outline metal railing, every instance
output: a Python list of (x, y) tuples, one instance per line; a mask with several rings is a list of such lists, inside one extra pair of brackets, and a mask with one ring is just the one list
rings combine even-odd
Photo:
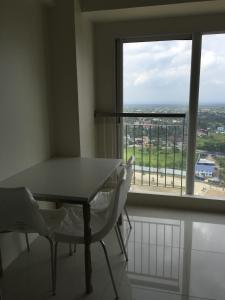
[(186, 154), (185, 139), (186, 135), (185, 120), (185, 114), (179, 113), (95, 113), (95, 116), (104, 120), (113, 120), (116, 128), (117, 136), (114, 141), (117, 145), (117, 155), (127, 161), (131, 155), (135, 155), (135, 161), (133, 167), (134, 174), (133, 179), (133, 185), (138, 186), (138, 185), (151, 187), (164, 189), (172, 188), (178, 190), (182, 193), (184, 186), (184, 178), (186, 175)]

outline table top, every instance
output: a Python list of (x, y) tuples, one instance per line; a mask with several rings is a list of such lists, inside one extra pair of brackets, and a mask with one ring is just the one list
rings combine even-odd
[(35, 165), (5, 180), (0, 182), (0, 187), (13, 187), (26, 186), (31, 191), (35, 198), (40, 200), (57, 201), (72, 203), (80, 203), (89, 202), (101, 188), (109, 177), (112, 175), (115, 170), (121, 163), (121, 159), (83, 158), (54, 158)]

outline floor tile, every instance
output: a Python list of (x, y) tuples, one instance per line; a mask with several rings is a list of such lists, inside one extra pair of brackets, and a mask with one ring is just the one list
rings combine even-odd
[(210, 300), (207, 298), (201, 298), (191, 297), (184, 295), (175, 294), (158, 291), (150, 289), (137, 286), (133, 286), (132, 289), (132, 300), (175, 300)]
[[(114, 230), (105, 239), (116, 283), (121, 300), (143, 300), (147, 299), (156, 300), (225, 300), (225, 238), (225, 220), (224, 215), (208, 214), (193, 212), (140, 208), (127, 207), (131, 215), (132, 229), (129, 235), (129, 227), (125, 217), (123, 230), (128, 252), (129, 260), (127, 264), (119, 246)], [(57, 293), (56, 297), (51, 297), (51, 288), (49, 254), (49, 246), (46, 240), (39, 237), (31, 246), (31, 253), (23, 252), (4, 273), (4, 277), (0, 279), (0, 284), (3, 290), (5, 300), (62, 300), (74, 300), (78, 299), (97, 300), (115, 299), (115, 294), (113, 289), (103, 251), (98, 243), (92, 245), (93, 281), (94, 291), (89, 296), (85, 294), (85, 283), (83, 246), (77, 246), (77, 252), (71, 258), (68, 254), (68, 245), (60, 245), (59, 252), (57, 286)]]
[(221, 224), (204, 223), (200, 222), (193, 222), (193, 230), (192, 249), (194, 249), (204, 251), (210, 251), (214, 252), (225, 253), (225, 239), (220, 237), (225, 237), (225, 225)]
[(190, 274), (186, 281), (186, 285), (190, 295), (197, 297), (208, 298), (212, 299), (221, 300), (225, 299), (225, 255), (223, 254), (214, 253), (202, 251), (194, 251), (194, 249), (191, 253), (191, 262), (190, 267), (187, 268), (187, 273)]

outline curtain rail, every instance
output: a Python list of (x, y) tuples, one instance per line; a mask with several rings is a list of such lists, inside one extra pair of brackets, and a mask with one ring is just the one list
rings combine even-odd
[(158, 118), (156, 117), (174, 118), (185, 118), (186, 116), (186, 114), (184, 113), (121, 113), (117, 113), (103, 112), (99, 112), (95, 111), (94, 116), (97, 117), (153, 117)]

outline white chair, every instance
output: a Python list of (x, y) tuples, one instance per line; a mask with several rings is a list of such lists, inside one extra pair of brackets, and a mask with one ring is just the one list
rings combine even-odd
[[(127, 186), (128, 188), (127, 193), (129, 192), (131, 185), (131, 183), (133, 175), (133, 171), (132, 167), (135, 161), (135, 157), (132, 155), (128, 160), (126, 164), (128, 176), (127, 177)], [(132, 227), (130, 220), (129, 215), (127, 211), (126, 204), (126, 203), (125, 201), (124, 210), (125, 213), (129, 224), (130, 229), (131, 231)]]
[[(30, 248), (28, 234), (26, 233), (24, 234), (27, 248), (27, 252), (30, 252)], [(0, 251), (0, 277), (4, 276), (3, 275), (2, 261), (1, 252), (1, 248)], [(0, 231), (0, 234), (10, 233), (12, 231), (4, 230), (2, 231)], [(1, 300), (1, 297), (0, 299)]]
[[(109, 260), (106, 247), (102, 239), (107, 235), (116, 224), (124, 206), (124, 199), (126, 198), (127, 188), (127, 182), (125, 176), (125, 169), (122, 169), (118, 179), (118, 183), (114, 191), (110, 193), (111, 200), (106, 210), (100, 212), (96, 212), (91, 209), (91, 226), (92, 232), (91, 239), (91, 243), (100, 242), (101, 245), (104, 251), (110, 275), (115, 293), (118, 299), (118, 294), (113, 276), (112, 271)], [(75, 211), (74, 207), (69, 207), (67, 210), (67, 215), (61, 225), (60, 230), (56, 231), (54, 236), (55, 242), (55, 274), (56, 276), (57, 251), (58, 243), (84, 244), (84, 228), (82, 212), (81, 208), (76, 209)]]
[[(100, 191), (91, 202), (91, 211), (95, 213), (102, 213), (107, 209), (110, 204), (111, 199), (111, 195), (116, 186), (116, 182), (111, 180), (110, 184)], [(124, 206), (123, 204), (123, 209), (126, 215), (129, 225), (131, 231), (132, 228), (128, 213), (126, 208), (127, 194), (129, 192), (131, 184), (133, 173), (132, 167), (135, 160), (135, 157), (132, 155), (128, 160), (126, 164), (120, 166), (117, 170), (117, 174), (116, 178), (120, 174), (121, 170), (125, 167), (126, 171), (126, 178), (127, 184), (126, 182), (127, 191), (123, 200)], [(117, 238), (121, 251), (121, 253), (125, 255), (126, 260), (128, 261), (128, 257), (124, 243), (124, 242), (120, 228), (118, 222), (115, 227), (115, 231)], [(74, 213), (76, 214), (78, 213), (77, 208), (77, 206), (67, 205), (66, 206), (74, 209)], [(72, 255), (73, 250), (72, 249), (72, 245), (70, 242), (69, 247), (69, 255)], [(76, 250), (76, 246), (74, 243), (74, 253)], [(117, 178), (116, 179), (117, 182)]]
[(0, 188), (0, 231), (7, 231), (25, 233), (37, 233), (42, 236), (46, 238), (49, 242), (50, 246), (51, 264), (52, 288), (53, 294), (55, 290), (54, 261), (54, 249), (52, 237), (54, 232), (60, 224), (66, 214), (66, 210), (62, 208), (57, 210), (40, 210), (37, 203), (28, 189), (24, 187), (17, 188)]
[[(112, 189), (112, 187), (110, 188), (105, 189), (107, 190), (103, 190), (98, 193), (97, 194), (91, 203), (91, 209), (97, 212), (105, 210), (109, 204), (110, 200), (110, 193)], [(127, 179), (126, 177), (127, 183), (127, 193), (129, 192), (131, 184), (133, 173), (132, 166), (135, 160), (135, 157), (132, 155), (128, 160), (126, 164), (119, 167), (117, 171), (119, 175), (121, 168), (125, 167), (127, 172)], [(129, 225), (130, 229), (132, 229), (132, 227), (128, 213), (126, 207), (127, 194), (126, 193), (126, 197), (124, 200), (124, 211), (126, 215)]]

